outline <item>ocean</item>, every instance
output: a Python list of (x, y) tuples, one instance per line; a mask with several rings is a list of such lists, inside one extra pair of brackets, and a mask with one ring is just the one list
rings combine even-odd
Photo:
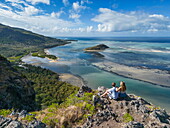
[[(78, 37), (66, 38), (65, 37), (61, 39), (73, 39), (78, 41), (72, 41), (72, 43), (62, 46), (52, 48), (48, 49), (49, 54), (55, 55), (60, 58), (58, 62), (50, 62), (50, 60), (41, 58), (28, 56), (23, 58), (23, 61), (30, 64), (35, 64), (59, 73), (69, 73), (80, 76), (84, 79), (87, 85), (95, 89), (99, 86), (104, 86), (108, 88), (111, 87), (111, 83), (116, 82), (118, 86), (120, 81), (124, 81), (127, 85), (127, 93), (133, 93), (137, 95), (142, 97), (157, 106), (164, 108), (170, 112), (170, 88), (163, 87), (149, 83), (138, 80), (136, 80), (117, 75), (116, 74), (101, 70), (101, 69), (92, 65), (92, 63), (96, 63), (101, 62), (107, 60), (113, 62), (131, 67), (140, 67), (152, 69), (158, 69), (170, 72), (170, 38), (140, 37), (136, 37), (130, 38), (126, 37), (112, 38), (96, 38), (76, 38)], [(94, 46), (99, 44), (105, 44), (110, 47), (110, 48), (98, 53), (92, 53), (84, 52), (83, 49), (89, 47)]]

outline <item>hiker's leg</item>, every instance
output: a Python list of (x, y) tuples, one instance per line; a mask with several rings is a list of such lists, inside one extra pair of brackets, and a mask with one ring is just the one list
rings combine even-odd
[(108, 91), (107, 89), (105, 93), (101, 95), (102, 97), (108, 95), (109, 92)]

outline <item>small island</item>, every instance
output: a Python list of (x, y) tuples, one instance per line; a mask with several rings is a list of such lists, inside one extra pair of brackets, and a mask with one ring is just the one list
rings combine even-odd
[(85, 47), (84, 51), (91, 52), (96, 52), (104, 50), (110, 47), (106, 46), (108, 45), (102, 44), (100, 44), (98, 45), (92, 47), (86, 48)]

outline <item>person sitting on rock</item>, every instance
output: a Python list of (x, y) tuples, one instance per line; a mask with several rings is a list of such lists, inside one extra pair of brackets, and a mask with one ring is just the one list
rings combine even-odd
[(121, 81), (120, 83), (120, 87), (118, 88), (117, 89), (118, 93), (119, 91), (119, 97), (123, 97), (121, 98), (127, 97), (126, 91), (126, 87), (125, 82)]
[(113, 82), (112, 84), (112, 88), (107, 90), (106, 91), (105, 93), (100, 96), (103, 97), (104, 97), (108, 95), (109, 97), (109, 99), (115, 99), (115, 101), (118, 97), (118, 90), (116, 89), (119, 89), (115, 87), (116, 85), (117, 84)]

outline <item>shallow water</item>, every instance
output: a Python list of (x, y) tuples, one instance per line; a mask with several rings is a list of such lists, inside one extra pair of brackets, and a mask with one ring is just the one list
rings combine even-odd
[[(92, 39), (88, 39), (84, 40), (80, 40), (67, 45), (58, 47), (52, 48), (48, 50), (49, 53), (57, 56), (60, 58), (58, 62), (51, 62), (47, 59), (43, 59), (35, 57), (24, 57), (23, 60), (27, 63), (35, 63), (40, 66), (50, 69), (56, 72), (63, 73), (70, 73), (81, 76), (87, 83), (90, 87), (95, 88), (99, 86), (104, 86), (109, 88), (112, 82), (116, 82), (118, 86), (120, 81), (125, 81), (127, 85), (127, 93), (133, 93), (146, 99), (156, 105), (167, 109), (170, 113), (170, 88), (166, 88), (154, 85), (144, 82), (127, 78), (110, 73), (99, 69), (91, 65), (92, 62), (100, 62), (107, 59), (114, 62), (123, 64), (131, 66), (145, 66), (150, 68), (154, 68), (166, 70), (170, 71), (170, 52), (169, 54), (170, 43), (164, 42), (165, 43), (151, 42), (137, 42), (135, 39), (135, 42), (129, 41), (119, 41)], [(87, 47), (94, 46), (101, 43), (107, 45), (111, 48), (99, 53), (104, 54), (105, 58), (95, 54), (86, 53), (82, 50)]]

